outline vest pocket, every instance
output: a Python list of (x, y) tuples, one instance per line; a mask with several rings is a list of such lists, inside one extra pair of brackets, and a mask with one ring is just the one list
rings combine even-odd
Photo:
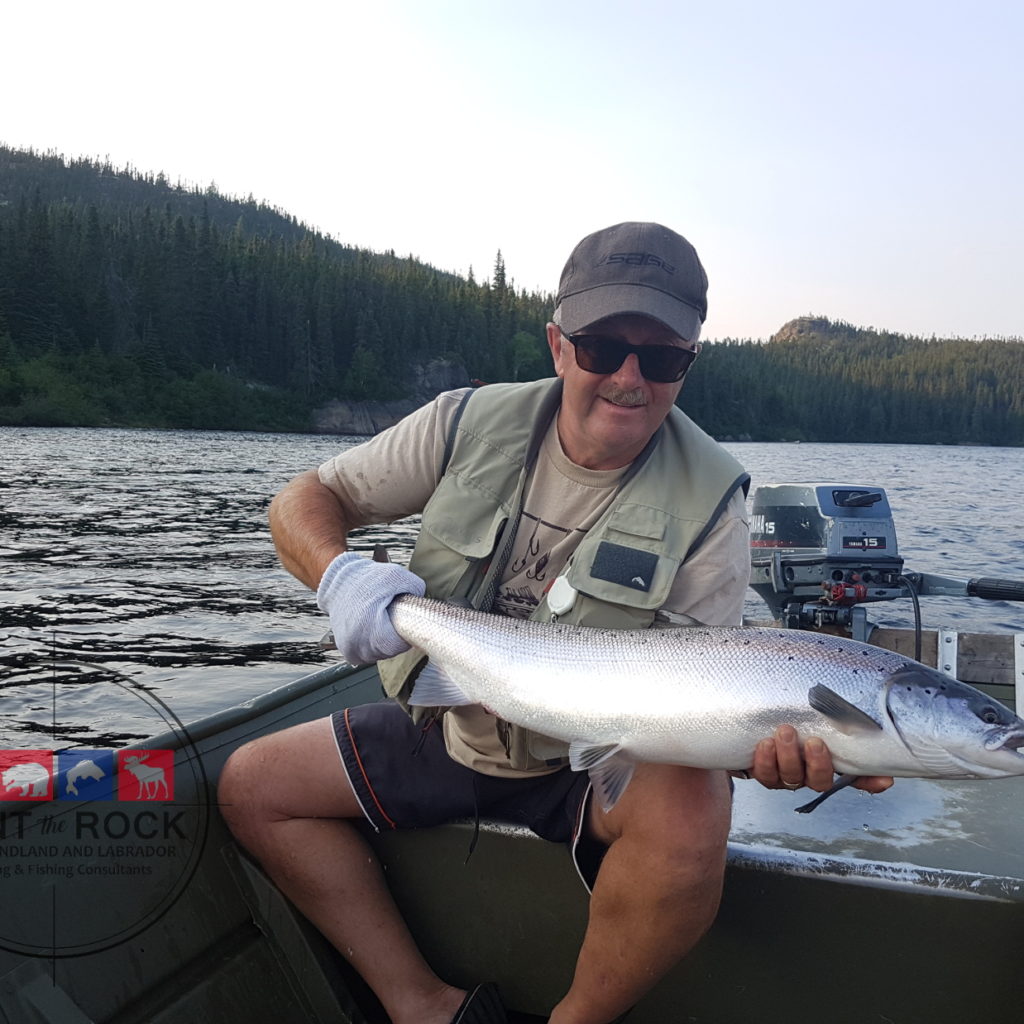
[(488, 557), (494, 549), (501, 529), (508, 517), (508, 510), (494, 495), (479, 488), (457, 475), (449, 473), (441, 482), (424, 511), (421, 535), (425, 534), (440, 545), (469, 559), (480, 559)]
[(607, 521), (608, 534), (618, 533), (631, 538), (641, 538), (659, 543), (666, 534), (666, 513), (661, 510), (640, 504), (623, 502), (620, 506), (612, 508)]

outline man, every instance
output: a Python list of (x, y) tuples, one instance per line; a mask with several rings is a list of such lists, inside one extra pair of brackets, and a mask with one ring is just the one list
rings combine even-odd
[[(616, 628), (739, 622), (749, 576), (743, 468), (673, 406), (698, 351), (708, 280), (691, 244), (657, 223), (623, 223), (589, 235), (576, 246), (563, 272), (547, 339), (558, 379), (445, 394), (393, 428), (292, 481), (271, 504), (271, 527), (283, 565), (316, 592), (342, 654), (353, 663), (378, 661), (385, 690), (395, 698), (260, 739), (232, 756), (220, 781), (223, 812), (237, 838), (374, 989), (395, 1024), (486, 1024), (506, 1019), (492, 985), (466, 992), (437, 979), (415, 946), (387, 891), (379, 868), (352, 821), (365, 816), (377, 829), (424, 826), (478, 813), (522, 822), (547, 839), (569, 842), (592, 892), (588, 927), (571, 987), (551, 1013), (552, 1024), (605, 1024), (629, 1009), (707, 931), (719, 905), (732, 803), (727, 774), (670, 765), (640, 765), (615, 808), (606, 813), (590, 800), (587, 775), (570, 771), (551, 744), (474, 706), (413, 719), (403, 709), (422, 658), (394, 632), (386, 608), (398, 593), (424, 593), (503, 614)], [(764, 786), (826, 790), (834, 778), (829, 754), (820, 741), (808, 741), (802, 753), (793, 730), (785, 727), (759, 745), (751, 772)], [(346, 551), (349, 529), (423, 511), (423, 524), (408, 571)]]

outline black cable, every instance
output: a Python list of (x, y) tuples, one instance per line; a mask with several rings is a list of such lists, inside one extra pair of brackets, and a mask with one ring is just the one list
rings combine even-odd
[(911, 579), (901, 574), (897, 580), (908, 588), (913, 603), (915, 616), (915, 652), (914, 659), (920, 663), (921, 657), (922, 633), (922, 623), (920, 605), (918, 595), (914, 584)]

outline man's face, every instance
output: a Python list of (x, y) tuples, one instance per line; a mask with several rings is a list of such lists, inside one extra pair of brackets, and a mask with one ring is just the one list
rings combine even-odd
[[(565, 382), (558, 422), (559, 439), (567, 456), (578, 465), (593, 469), (610, 469), (624, 466), (637, 457), (667, 415), (682, 387), (682, 382), (659, 383), (643, 377), (636, 354), (630, 353), (617, 370), (604, 374), (586, 371), (578, 364), (574, 345), (566, 340), (557, 326), (549, 323), (547, 333), (557, 375)], [(682, 339), (661, 323), (646, 317), (630, 314), (611, 317), (588, 326), (581, 334), (597, 334), (617, 338), (637, 346), (662, 345), (693, 349), (699, 348)]]

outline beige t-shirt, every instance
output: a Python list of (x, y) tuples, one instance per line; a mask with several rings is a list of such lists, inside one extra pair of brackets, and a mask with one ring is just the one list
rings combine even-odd
[[(544, 440), (526, 492), (516, 540), (495, 600), (494, 611), (516, 617), (529, 617), (587, 531), (606, 510), (626, 469), (600, 471), (581, 468), (564, 456), (554, 421)], [(391, 428), (319, 466), (319, 479), (339, 498), (351, 526), (387, 523), (422, 511), (440, 480), (439, 469), (449, 428), (464, 390), (444, 393)], [(739, 625), (749, 578), (749, 539), (745, 500), (738, 491), (698, 551), (681, 567), (655, 624)], [(488, 774), (523, 774), (510, 768), (492, 716), (475, 707), (454, 709), (445, 716), (445, 733), (451, 755), (465, 765)]]

